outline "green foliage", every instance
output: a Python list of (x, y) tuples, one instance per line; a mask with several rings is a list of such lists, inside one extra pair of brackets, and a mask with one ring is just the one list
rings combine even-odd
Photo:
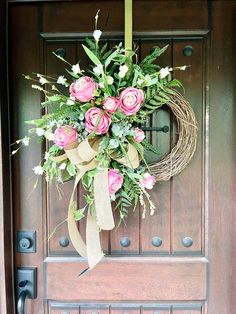
[[(99, 138), (100, 142), (97, 154), (94, 158), (98, 164), (96, 168), (85, 173), (82, 178), (82, 184), (86, 191), (85, 200), (86, 204), (85, 208), (77, 209), (76, 202), (72, 203), (75, 220), (83, 219), (86, 210), (91, 213), (95, 213), (93, 184), (95, 176), (104, 168), (117, 169), (123, 177), (123, 186), (110, 198), (116, 202), (116, 207), (120, 212), (120, 222), (126, 218), (130, 208), (135, 209), (139, 201), (143, 205), (143, 194), (149, 199), (148, 194), (140, 184), (140, 180), (148, 169), (144, 156), (145, 149), (159, 155), (159, 150), (146, 140), (139, 143), (134, 140), (137, 125), (145, 123), (146, 119), (156, 110), (165, 104), (168, 104), (175, 93), (175, 89), (182, 88), (182, 84), (177, 79), (173, 79), (171, 72), (175, 70), (184, 70), (186, 66), (173, 68), (167, 67), (163, 69), (157, 64), (158, 57), (165, 52), (168, 46), (161, 48), (157, 47), (139, 63), (137, 49), (133, 51), (124, 49), (121, 43), (111, 49), (108, 46), (108, 42), (103, 43), (86, 37), (86, 45), (82, 45), (86, 54), (91, 61), (91, 65), (86, 69), (80, 69), (78, 64), (73, 65), (60, 56), (55, 56), (67, 64), (66, 74), (70, 76), (69, 82), (63, 75), (57, 78), (35, 73), (36, 79), (26, 75), (25, 79), (36, 81), (32, 87), (43, 93), (45, 97), (45, 101), (41, 105), (46, 113), (40, 118), (26, 122), (36, 126), (28, 131), (30, 135), (37, 135), (50, 141), (54, 139), (55, 130), (62, 126), (68, 125), (77, 130), (77, 142), (87, 139), (91, 140)], [(62, 149), (56, 145), (50, 145), (41, 164), (47, 181), (55, 180), (61, 182), (75, 177), (78, 171), (77, 166), (68, 159), (57, 162), (52, 157), (58, 156), (64, 153)], [(114, 113), (104, 109), (104, 100), (109, 96), (118, 98), (123, 90), (128, 87), (132, 87), (143, 90), (144, 101), (140, 103), (141, 107), (136, 114), (127, 115), (118, 107)], [(85, 75), (91, 77), (96, 83), (96, 87), (88, 101), (80, 101), (71, 95), (68, 88), (71, 83)], [(127, 152), (129, 142), (133, 145), (141, 158), (140, 167), (133, 169)], [(94, 125), (93, 131), (88, 128), (88, 120), (86, 114), (90, 108), (97, 108), (101, 111), (98, 116), (89, 117)], [(108, 121), (109, 127), (106, 134), (100, 134), (98, 127), (105, 114)], [(126, 165), (118, 163), (116, 158), (122, 158), (126, 159)], [(17, 143), (23, 143), (23, 139)]]
[(145, 149), (145, 150), (150, 151), (158, 155), (160, 154), (159, 150), (149, 142), (147, 140), (143, 140), (142, 143)]
[(152, 63), (155, 62), (158, 57), (166, 51), (169, 45), (167, 45), (162, 48), (156, 47), (151, 54), (147, 55), (141, 62), (140, 64), (140, 68), (146, 73), (152, 73), (158, 70), (160, 67)]

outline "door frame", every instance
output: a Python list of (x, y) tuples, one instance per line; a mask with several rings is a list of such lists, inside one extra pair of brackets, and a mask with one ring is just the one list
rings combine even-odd
[(13, 237), (12, 209), (11, 202), (11, 180), (10, 157), (10, 137), (9, 108), (8, 85), (8, 77), (7, 38), (8, 32), (7, 21), (8, 7), (5, 0), (0, 0), (0, 18), (1, 22), (0, 33), (0, 75), (1, 79), (0, 86), (0, 254), (0, 272), (1, 276), (0, 287), (0, 311), (2, 314), (15, 313), (14, 282)]
[[(9, 147), (10, 141), (9, 102), (8, 85), (8, 44), (7, 40), (8, 32), (8, 23), (7, 19), (8, 13), (8, 1), (0, 0), (0, 18), (1, 22), (0, 35), (0, 75), (1, 79), (0, 84), (0, 272), (1, 276), (0, 287), (0, 312), (3, 314), (15, 313), (14, 280), (14, 257), (13, 226), (12, 219), (13, 213), (11, 201), (11, 182), (10, 151)], [(230, 190), (228, 194), (228, 200), (225, 207), (229, 212), (225, 219), (217, 219), (215, 225), (213, 219), (214, 217), (209, 216), (209, 225), (214, 224), (213, 232), (218, 229), (221, 232), (215, 237), (210, 231), (209, 236), (211, 245), (217, 247), (217, 243), (221, 241), (221, 236), (226, 235), (226, 240), (230, 243), (232, 237), (236, 236), (236, 215), (230, 206), (235, 199), (235, 184), (232, 179), (225, 183), (231, 183)], [(230, 286), (231, 286), (230, 303), (232, 310), (236, 304), (235, 292), (236, 278), (235, 245), (231, 244), (228, 254), (230, 260), (216, 260), (216, 253), (210, 250), (210, 268), (209, 273), (223, 268), (224, 271), (232, 272)], [(220, 216), (221, 212), (220, 206), (226, 201), (223, 193), (217, 193), (219, 190), (215, 186), (220, 178), (213, 174), (209, 179), (209, 189), (211, 195), (216, 195), (216, 201), (209, 204), (210, 212), (212, 216)], [(208, 97), (211, 98), (210, 104), (217, 99), (218, 92), (217, 91), (217, 64), (218, 60), (210, 57), (210, 92)], [(220, 128), (213, 128), (218, 124), (220, 125), (223, 114), (222, 107), (215, 111), (211, 110), (213, 114), (210, 118), (211, 131), (220, 135)], [(211, 282), (208, 300), (212, 298), (212, 294), (219, 295), (218, 282)], [(214, 159), (214, 153), (217, 153), (216, 146), (210, 147), (210, 156), (211, 168), (217, 168), (217, 163)], [(219, 48), (218, 41), (219, 37), (214, 37), (214, 28), (211, 40), (211, 49), (215, 48)], [(227, 276), (221, 272), (220, 277), (223, 283)], [(33, 0), (24, 1), (20, 0), (16, 1), (12, 0), (10, 1), (19, 3), (26, 2), (33, 2)], [(229, 30), (227, 24), (222, 26), (225, 30)], [(226, 6), (231, 3), (234, 1), (227, 1)], [(223, 137), (220, 137), (221, 144), (223, 144)], [(232, 270), (228, 269), (232, 262)], [(225, 293), (222, 299), (226, 300)], [(212, 6), (212, 0), (208, 3)], [(229, 48), (233, 49), (233, 43)], [(228, 108), (233, 112), (232, 107)], [(214, 49), (218, 53), (219, 49)], [(224, 286), (220, 287), (224, 290)]]

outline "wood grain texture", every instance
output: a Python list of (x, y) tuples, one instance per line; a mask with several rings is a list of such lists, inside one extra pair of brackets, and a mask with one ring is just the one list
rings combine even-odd
[[(42, 72), (40, 56), (41, 56), (40, 45), (38, 34), (38, 24), (36, 23), (38, 15), (38, 6), (23, 6), (11, 8), (9, 12), (9, 21), (10, 25), (9, 34), (10, 70), (11, 83), (14, 88), (14, 93), (10, 93), (11, 127), (11, 141), (12, 143), (26, 135), (28, 127), (23, 121), (33, 119), (40, 115), (40, 94), (31, 88), (31, 83), (23, 78), (21, 74), (27, 74), (33, 72)], [(40, 177), (36, 188), (34, 190), (34, 185), (37, 180), (33, 173), (32, 168), (41, 161), (41, 146), (35, 140), (27, 151), (24, 147), (19, 153), (12, 158), (13, 164), (13, 174), (12, 178), (13, 194), (13, 204), (15, 213), (14, 218), (14, 244), (16, 244), (16, 232), (19, 230), (36, 230), (37, 234), (37, 253), (33, 254), (20, 254), (15, 251), (15, 267), (22, 266), (34, 266), (38, 267), (38, 273), (41, 274), (41, 263), (43, 246), (47, 239), (42, 235), (43, 224), (42, 189)], [(27, 302), (25, 311), (30, 314), (37, 313), (42, 313), (42, 292), (39, 288), (38, 293), (38, 301)], [(42, 286), (42, 278), (39, 274), (38, 279), (38, 285)]]
[[(79, 273), (86, 268), (86, 264), (78, 259), (70, 262), (69, 259), (60, 259), (54, 258), (45, 260), (44, 264), (46, 276), (45, 298), (57, 300), (92, 300), (96, 301), (101, 300), (144, 300), (148, 301), (157, 300), (204, 300), (206, 297), (206, 282), (207, 260), (203, 258), (148, 258), (144, 257), (140, 259), (132, 258), (107, 258), (95, 268), (79, 278)], [(70, 294), (65, 293), (70, 290)], [(73, 285), (73, 289), (69, 288)]]
[(13, 255), (13, 232), (12, 215), (11, 192), (11, 182), (10, 159), (10, 151), (9, 146), (10, 142), (9, 135), (9, 105), (7, 79), (8, 79), (7, 72), (7, 36), (6, 38), (7, 30), (7, 7), (5, 1), (0, 1), (0, 19), (1, 23), (0, 32), (0, 75), (1, 79), (0, 84), (0, 253), (0, 301), (0, 313), (5, 314), (14, 312), (14, 283), (13, 274), (14, 270)]
[[(202, 234), (204, 234), (204, 222), (202, 223), (202, 218), (204, 214), (204, 198), (205, 188), (204, 184), (205, 180), (203, 152), (204, 152), (205, 140), (203, 136), (204, 132), (204, 121), (205, 109), (203, 81), (205, 77), (204, 46), (204, 38), (199, 37), (195, 39), (184, 39), (174, 42), (173, 47), (173, 66), (182, 65), (191, 65), (184, 71), (175, 71), (174, 76), (182, 82), (186, 92), (186, 97), (192, 105), (198, 125), (198, 135), (196, 151), (190, 163), (183, 172), (173, 178), (171, 187), (172, 203), (173, 240), (172, 248), (174, 254), (192, 253), (200, 255), (202, 252)], [(182, 240), (186, 237), (191, 237), (194, 243), (189, 247), (184, 247)], [(193, 50), (192, 55), (188, 57), (184, 55), (184, 47), (191, 46)], [(175, 129), (173, 136), (178, 136)]]
[(235, 238), (236, 232), (235, 224), (236, 170), (235, 158), (236, 146), (236, 136), (235, 121), (236, 117), (235, 102), (235, 81), (235, 77), (236, 61), (235, 57), (236, 45), (236, 40), (235, 36), (226, 37), (226, 35), (234, 32), (236, 25), (235, 21), (236, 5), (236, 1), (214, 1), (212, 4), (212, 25), (210, 62), (210, 81), (209, 92), (210, 96), (209, 147), (209, 158), (210, 164), (209, 175), (209, 254), (211, 262), (210, 275), (209, 300), (208, 312), (218, 314), (230, 314), (235, 312), (236, 304), (236, 288), (235, 284), (236, 280)]
[[(145, 219), (141, 220), (140, 230), (141, 252), (144, 254), (170, 254), (170, 232), (171, 228), (170, 223), (170, 182), (166, 182), (160, 183), (158, 182), (151, 192), (151, 196), (157, 208), (154, 216), (150, 216), (149, 212), (147, 211)], [(154, 153), (148, 152), (146, 157), (148, 162), (154, 162), (163, 157), (170, 152), (170, 148), (171, 132), (166, 133), (160, 132), (146, 132), (146, 137), (158, 150), (161, 155), (157, 157)], [(151, 50), (154, 46), (162, 47), (169, 45), (167, 51), (158, 58), (158, 65), (163, 67), (172, 66), (172, 40), (167, 38), (168, 39), (156, 40), (143, 40), (140, 45), (141, 55), (142, 60)], [(162, 108), (153, 114), (150, 122), (150, 126), (155, 127), (155, 126), (162, 127), (166, 124), (170, 129), (170, 112), (166, 108)], [(160, 247), (153, 246), (152, 241), (153, 237), (158, 237), (163, 241)]]

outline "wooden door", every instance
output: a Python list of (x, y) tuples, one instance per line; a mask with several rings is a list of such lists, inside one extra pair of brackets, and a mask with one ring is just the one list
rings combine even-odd
[[(26, 313), (75, 314), (135, 313), (158, 314), (233, 314), (232, 278), (229, 272), (232, 267), (233, 202), (234, 177), (233, 149), (235, 138), (228, 141), (226, 137), (233, 133), (235, 111), (233, 111), (233, 72), (235, 40), (231, 34), (235, 24), (233, 16), (236, 6), (234, 1), (217, 1), (212, 3), (205, 1), (149, 1), (134, 1), (134, 40), (139, 46), (139, 57), (143, 58), (153, 47), (169, 44), (169, 50), (159, 61), (163, 66), (192, 65), (186, 72), (177, 74), (186, 88), (186, 96), (191, 102), (198, 121), (198, 141), (196, 153), (191, 163), (182, 174), (165, 183), (158, 183), (151, 195), (159, 209), (153, 218), (148, 216), (143, 221), (141, 209), (130, 211), (127, 225), (111, 232), (103, 232), (102, 237), (103, 248), (107, 254), (101, 263), (82, 277), (77, 276), (86, 266), (86, 261), (78, 256), (69, 241), (66, 224), (62, 225), (48, 242), (48, 237), (57, 225), (66, 218), (68, 202), (73, 182), (63, 184), (63, 199), (59, 199), (58, 190), (52, 185), (47, 185), (44, 180), (39, 180), (36, 187), (32, 169), (41, 159), (43, 148), (36, 140), (29, 148), (23, 149), (13, 160), (12, 174), (13, 190), (15, 266), (36, 266), (38, 270), (38, 291), (36, 300), (27, 302)], [(39, 117), (41, 95), (30, 87), (30, 83), (22, 78), (22, 74), (38, 72), (54, 75), (63, 74), (64, 65), (52, 55), (53, 50), (60, 53), (73, 64), (80, 59), (85, 68), (86, 62), (81, 46), (85, 36), (92, 33), (95, 13), (101, 8), (99, 28), (104, 31), (102, 39), (111, 45), (122, 40), (123, 24), (123, 1), (73, 1), (21, 2), (16, 0), (9, 3), (9, 82), (11, 117), (11, 142), (26, 134), (27, 128), (23, 121)], [(175, 121), (167, 109), (162, 107), (149, 123), (153, 126), (169, 125), (170, 133), (151, 133), (146, 136), (158, 147), (163, 155), (169, 151), (177, 138)], [(37, 235), (36, 253), (17, 253), (17, 234), (18, 230), (35, 230)], [(78, 190), (78, 201), (83, 202), (82, 190)], [(131, 243), (126, 247), (121, 245), (125, 237)], [(85, 226), (83, 222), (78, 225), (83, 234)]]

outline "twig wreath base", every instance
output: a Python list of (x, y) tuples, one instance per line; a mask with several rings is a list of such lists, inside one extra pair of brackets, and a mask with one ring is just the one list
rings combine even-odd
[(171, 99), (171, 100), (167, 105), (171, 110), (175, 117), (177, 122), (178, 134), (179, 134), (177, 143), (172, 149), (170, 153), (166, 155), (163, 159), (156, 163), (152, 163), (150, 166), (151, 173), (156, 177), (157, 181), (168, 181), (172, 177), (178, 174), (183, 170), (184, 170), (191, 160), (193, 156), (196, 149), (197, 137), (197, 124), (194, 112), (189, 102), (180, 94), (176, 92)]

